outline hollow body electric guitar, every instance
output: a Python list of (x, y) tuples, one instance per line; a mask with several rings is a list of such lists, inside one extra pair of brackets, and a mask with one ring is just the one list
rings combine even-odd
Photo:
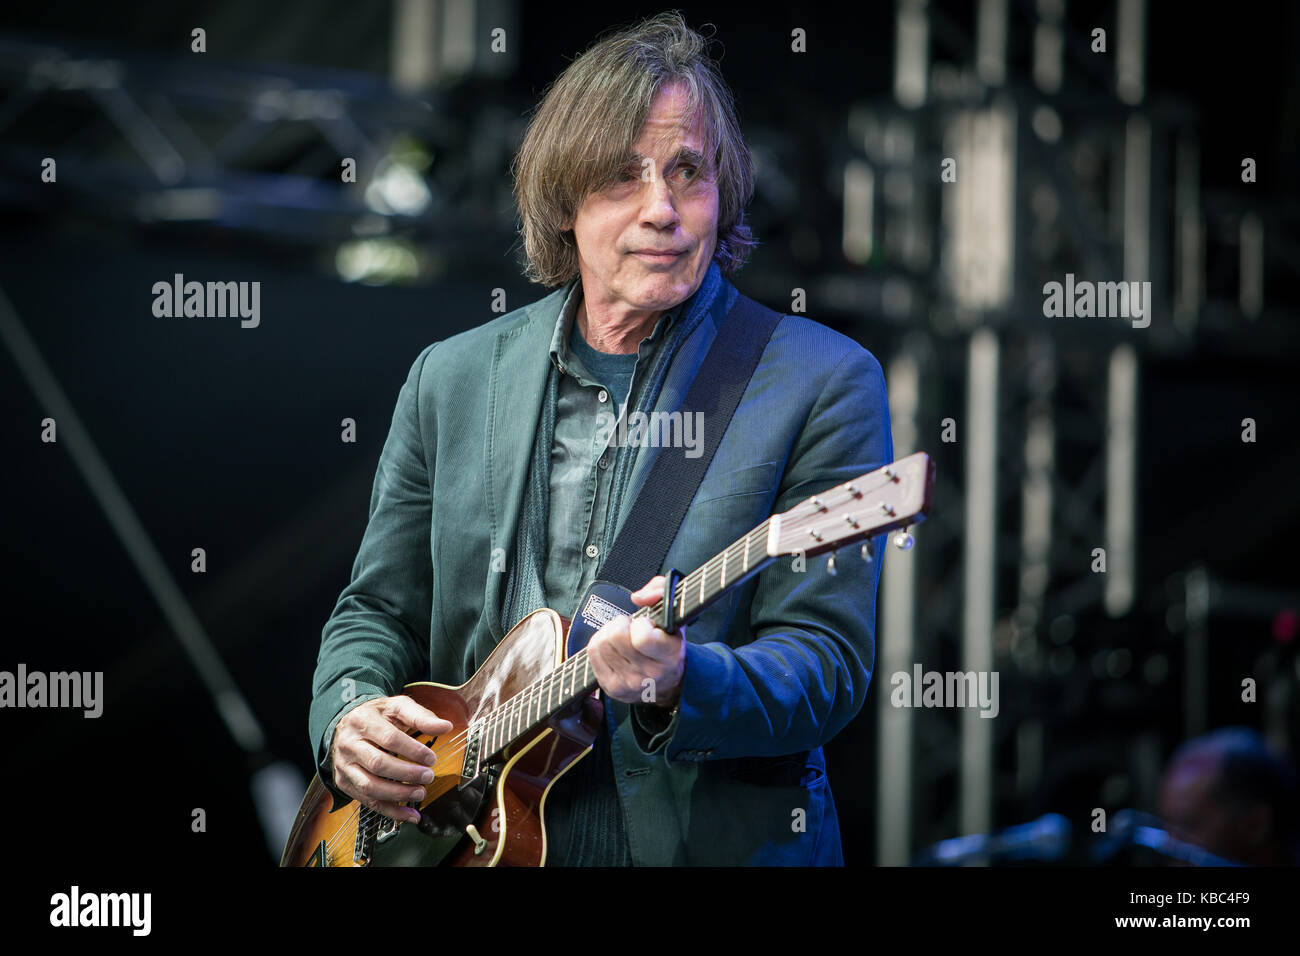
[(436, 754), (434, 782), (426, 785), (420, 823), (399, 823), (352, 801), (332, 811), (333, 797), (317, 776), (310, 785), (296, 817), (280, 866), (542, 866), (547, 852), (543, 813), (547, 793), (555, 781), (589, 751), (602, 722), (604, 706), (584, 647), (603, 623), (621, 614), (650, 618), (667, 632), (690, 622), (722, 595), (781, 556), (816, 556), (922, 520), (930, 508), (934, 469), (927, 454), (919, 452), (812, 497), (762, 523), (688, 575), (669, 568), (663, 600), (639, 609), (622, 586), (601, 580), (590, 585), (572, 622), (547, 607), (527, 614), (505, 636), (474, 676), (458, 688), (425, 681), (408, 684), (404, 693), (454, 726), (442, 736), (413, 735)]

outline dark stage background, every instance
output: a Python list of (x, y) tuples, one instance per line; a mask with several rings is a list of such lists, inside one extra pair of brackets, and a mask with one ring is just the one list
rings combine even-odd
[[(890, 381), (898, 451), (930, 451), (941, 475), (933, 517), (890, 562), (913, 562), (891, 599), (912, 609), (891, 662), (963, 670), (980, 639), (1001, 676), (1001, 712), (981, 743), (960, 711), (889, 712), (889, 662), (881, 663), (864, 710), (826, 750), (849, 865), (901, 864), (937, 841), (1063, 813), (1082, 861), (1093, 808), (1156, 810), (1160, 771), (1179, 742), (1221, 726), (1253, 727), (1294, 764), (1297, 729), (1297, 403), (1300, 123), (1300, 17), (1294, 4), (1246, 3), (1200, 15), (1177, 3), (1140, 4), (1139, 90), (1117, 87), (1124, 3), (1007, 4), (1002, 73), (979, 40), (979, 3), (949, 1), (756, 14), (749, 6), (690, 5), (689, 24), (713, 23), (760, 174), (750, 221), (763, 244), (736, 281), (741, 291), (787, 311), (794, 287), (808, 290), (807, 315), (853, 336), (880, 358)], [(257, 809), (283, 807), (312, 771), (306, 715), (320, 631), (350, 573), (393, 403), (410, 362), (426, 344), (492, 319), (491, 289), (503, 288), (511, 310), (543, 294), (520, 278), (508, 165), (528, 112), (548, 82), (599, 33), (659, 7), (513, 3), (427, 4), (436, 24), (423, 55), (394, 41), (395, 23), (425, 4), (188, 2), (160, 6), (6, 5), (0, 27), (0, 289), (61, 387), (265, 735), (261, 747), (241, 747), (65, 447), (39, 440), (47, 414), (10, 347), (0, 348), (4, 645), (0, 669), (104, 671), (104, 714), (6, 709), (4, 809), (23, 819), (55, 779), (76, 781), (62, 806), (79, 821), (45, 831), (42, 853), (75, 854), (104, 832), (102, 796), (115, 801), (111, 830), (140, 863), (212, 869), (272, 866), (279, 825)], [(1042, 283), (1066, 274), (1153, 281), (1152, 326), (1043, 316)], [(971, 541), (970, 362), (996, 341), (994, 533)], [(261, 282), (261, 321), (155, 318), (151, 287), (173, 277)], [(1011, 116), (1015, 147), (993, 149), (966, 170), (1013, 171), (1009, 186), (940, 182), (940, 161), (986, 116)], [(1060, 84), (1035, 78), (1035, 30), (1046, 21), (1064, 38)], [(969, 622), (972, 563), (988, 568), (993, 609), (981, 626)], [(918, 8), (929, 26), (924, 58), (899, 48), (897, 23)], [(1034, 479), (1053, 491), (1045, 525), (1024, 506)], [(1047, 422), (1051, 460), (1034, 464), (1026, 450)], [(1108, 452), (1107, 439), (1127, 413), (1135, 439)], [(340, 157), (357, 157), (358, 183), (339, 183)], [(929, 80), (915, 103), (905, 93), (908, 71)], [(1109, 548), (1107, 575), (1092, 573), (1093, 547)], [(899, 435), (899, 408), (911, 402), (914, 435)], [(1108, 30), (1110, 53), (1089, 50), (1095, 26)], [(58, 159), (58, 183), (41, 183), (42, 158)], [(494, 25), (506, 29), (507, 53), (488, 52)], [(193, 27), (206, 28), (207, 53), (190, 52)], [(1136, 393), (1115, 384), (1131, 356)], [(340, 442), (341, 419), (356, 419), (356, 443)], [(791, 52), (792, 28), (806, 29), (807, 53)], [(206, 573), (189, 570), (194, 547), (206, 549)], [(1257, 181), (1242, 182), (1242, 158), (1257, 160)], [(206, 810), (206, 833), (191, 832), (193, 809)], [(1258, 680), (1257, 700), (1241, 700), (1245, 677)], [(959, 422), (958, 441), (942, 440), (947, 417)], [(437, 18), (468, 9), (469, 28)], [(1119, 575), (1131, 594), (1107, 598)]]

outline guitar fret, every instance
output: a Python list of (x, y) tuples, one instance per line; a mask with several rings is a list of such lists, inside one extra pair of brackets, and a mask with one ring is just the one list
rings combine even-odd
[[(526, 688), (491, 714), (486, 723), (485, 738), (489, 753), (493, 753), (518, 737), (549, 714), (573, 702), (583, 690), (597, 685), (585, 648), (563, 662), (557, 669)], [(742, 577), (749, 571), (751, 549), (756, 535), (766, 535), (765, 522), (683, 577), (674, 596), (675, 616), (679, 622), (686, 619), (728, 588), (728, 565), (736, 559), (733, 550), (739, 551)], [(644, 612), (658, 619), (664, 613), (661, 602)]]
[[(562, 662), (559, 666), (489, 713), (481, 725), (482, 742), (489, 755), (508, 745), (548, 715), (571, 704), (583, 694), (595, 688), (597, 684), (589, 655), (584, 648)], [(768, 518), (714, 555), (697, 568), (679, 579), (672, 603), (673, 617), (679, 622), (689, 619), (734, 584), (749, 576), (751, 550), (757, 542), (763, 552), (753, 564), (756, 570), (783, 553), (783, 544), (771, 542), (774, 518)], [(638, 615), (661, 621), (667, 609), (662, 601), (651, 607), (639, 609)], [(789, 515), (789, 529), (803, 528), (807, 518)], [(860, 498), (870, 488), (859, 490), (850, 485), (848, 490)], [(813, 497), (812, 503), (825, 512), (826, 506)], [(741, 562), (740, 573), (733, 569), (737, 556)], [(854, 530), (859, 525), (849, 517)]]
[[(481, 737), (487, 754), (498, 752), (554, 711), (570, 704), (587, 688), (593, 688), (597, 681), (585, 648), (563, 662), (557, 669), (544, 676), (507, 701), (485, 719)], [(755, 532), (762, 532), (762, 525), (683, 577), (675, 595), (676, 619), (684, 620), (727, 589), (727, 565), (736, 558), (731, 549), (740, 549), (741, 572), (749, 571), (749, 550)], [(644, 611), (648, 614), (663, 615), (663, 604)]]

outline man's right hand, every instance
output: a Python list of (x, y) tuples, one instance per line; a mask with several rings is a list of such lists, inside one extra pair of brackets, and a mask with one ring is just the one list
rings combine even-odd
[(404, 695), (371, 699), (353, 708), (336, 724), (331, 750), (335, 786), (367, 807), (399, 822), (419, 822), (420, 814), (406, 802), (423, 802), (427, 793), (423, 787), (435, 778), (431, 766), (437, 759), (430, 749), (409, 735), (412, 730), (429, 735), (441, 735), (451, 730), (453, 725)]

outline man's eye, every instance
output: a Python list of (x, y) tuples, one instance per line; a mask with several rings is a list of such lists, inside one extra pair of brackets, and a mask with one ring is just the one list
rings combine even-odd
[(686, 172), (690, 174), (687, 178), (692, 179), (697, 178), (698, 170), (696, 166), (692, 165), (686, 165), (679, 167), (678, 172)]

